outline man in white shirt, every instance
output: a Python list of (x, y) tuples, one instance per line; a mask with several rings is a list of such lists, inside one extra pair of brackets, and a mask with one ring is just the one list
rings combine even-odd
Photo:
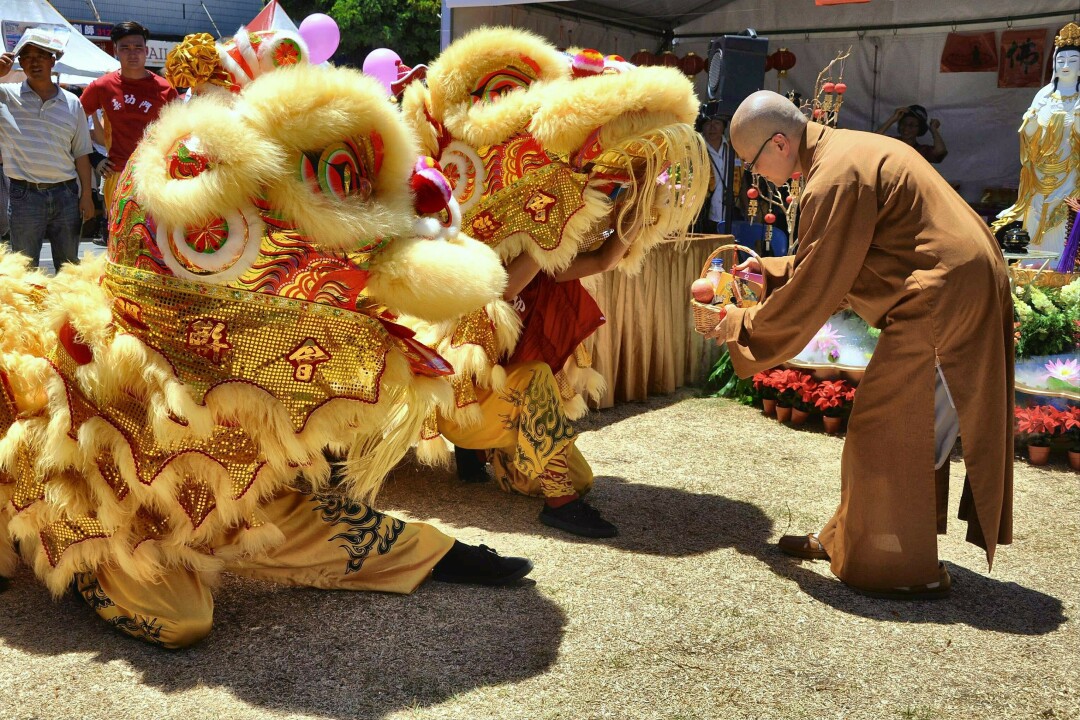
[[(3, 169), (10, 181), (10, 242), (12, 249), (30, 257), (33, 266), (37, 266), (43, 241), (49, 238), (56, 270), (68, 262), (77, 263), (82, 221), (94, 215), (91, 191), (90, 141), (86, 117), (77, 98), (60, 88), (52, 79), (52, 70), (63, 49), (48, 34), (30, 28), (16, 47), (21, 67), (27, 78), (25, 82), (0, 84), (0, 146), (4, 159)], [(3, 53), (0, 57), (0, 77), (7, 76), (16, 59), (14, 53)]]

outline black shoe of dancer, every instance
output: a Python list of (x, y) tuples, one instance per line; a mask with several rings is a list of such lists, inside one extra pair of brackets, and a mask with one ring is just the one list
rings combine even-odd
[(462, 483), (483, 483), (488, 481), (489, 477), (480, 451), (459, 447), (455, 445), (454, 452), (458, 478)]
[(558, 507), (545, 505), (539, 515), (540, 522), (546, 525), (560, 529), (575, 535), (593, 538), (606, 538), (615, 537), (618, 533), (617, 527), (603, 518), (598, 511), (583, 500), (579, 498)]
[(532, 562), (525, 558), (500, 556), (495, 550), (485, 545), (471, 546), (456, 540), (449, 552), (434, 566), (431, 577), (434, 581), (496, 586), (510, 584), (526, 576), (533, 568)]

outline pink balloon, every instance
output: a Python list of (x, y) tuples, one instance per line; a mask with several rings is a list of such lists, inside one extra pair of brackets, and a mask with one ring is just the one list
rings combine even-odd
[(365, 58), (362, 68), (363, 72), (379, 80), (384, 86), (388, 94), (392, 93), (390, 85), (398, 79), (398, 70), (401, 60), (397, 53), (387, 48), (379, 48), (374, 50)]
[(329, 16), (321, 13), (316, 13), (306, 17), (299, 26), (299, 33), (307, 45), (309, 50), (311, 64), (319, 64), (329, 59), (337, 49), (340, 41), (340, 30), (335, 20)]

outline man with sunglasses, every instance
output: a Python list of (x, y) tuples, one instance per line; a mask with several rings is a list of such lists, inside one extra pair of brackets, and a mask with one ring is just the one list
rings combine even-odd
[(947, 596), (952, 580), (937, 554), (937, 534), (946, 532), (949, 455), (961, 431), (966, 471), (958, 517), (968, 521), (967, 540), (983, 548), (991, 565), (996, 545), (1011, 543), (1012, 501), (1013, 309), (1005, 265), (990, 230), (935, 170), (912, 148), (899, 141), (871, 133), (836, 129), (808, 121), (795, 105), (779, 94), (761, 90), (740, 104), (729, 131), (735, 153), (750, 160), (743, 166), (778, 186), (799, 175), (805, 180), (800, 200), (799, 249), (794, 257), (761, 259), (766, 285), (763, 303), (751, 308), (729, 308), (713, 335), (729, 349), (735, 369), (743, 378), (786, 361), (798, 353), (838, 308), (848, 306), (882, 334), (859, 387), (841, 462), (841, 500), (835, 515), (818, 534), (782, 537), (779, 544), (784, 553), (807, 559), (830, 559), (833, 572), (853, 589), (872, 596), (899, 599), (929, 599)]

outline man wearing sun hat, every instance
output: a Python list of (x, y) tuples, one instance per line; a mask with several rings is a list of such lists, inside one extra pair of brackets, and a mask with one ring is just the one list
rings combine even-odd
[(28, 28), (11, 53), (0, 54), (0, 78), (8, 75), (17, 57), (26, 78), (23, 83), (0, 83), (0, 146), (4, 159), (4, 171), (10, 179), (10, 242), (13, 249), (30, 257), (33, 266), (37, 266), (43, 241), (49, 239), (56, 269), (69, 262), (77, 263), (81, 223), (95, 214), (91, 192), (89, 155), (92, 150), (85, 113), (75, 96), (62, 89), (52, 80), (54, 64), (62, 56), (66, 37), (43, 28)]

